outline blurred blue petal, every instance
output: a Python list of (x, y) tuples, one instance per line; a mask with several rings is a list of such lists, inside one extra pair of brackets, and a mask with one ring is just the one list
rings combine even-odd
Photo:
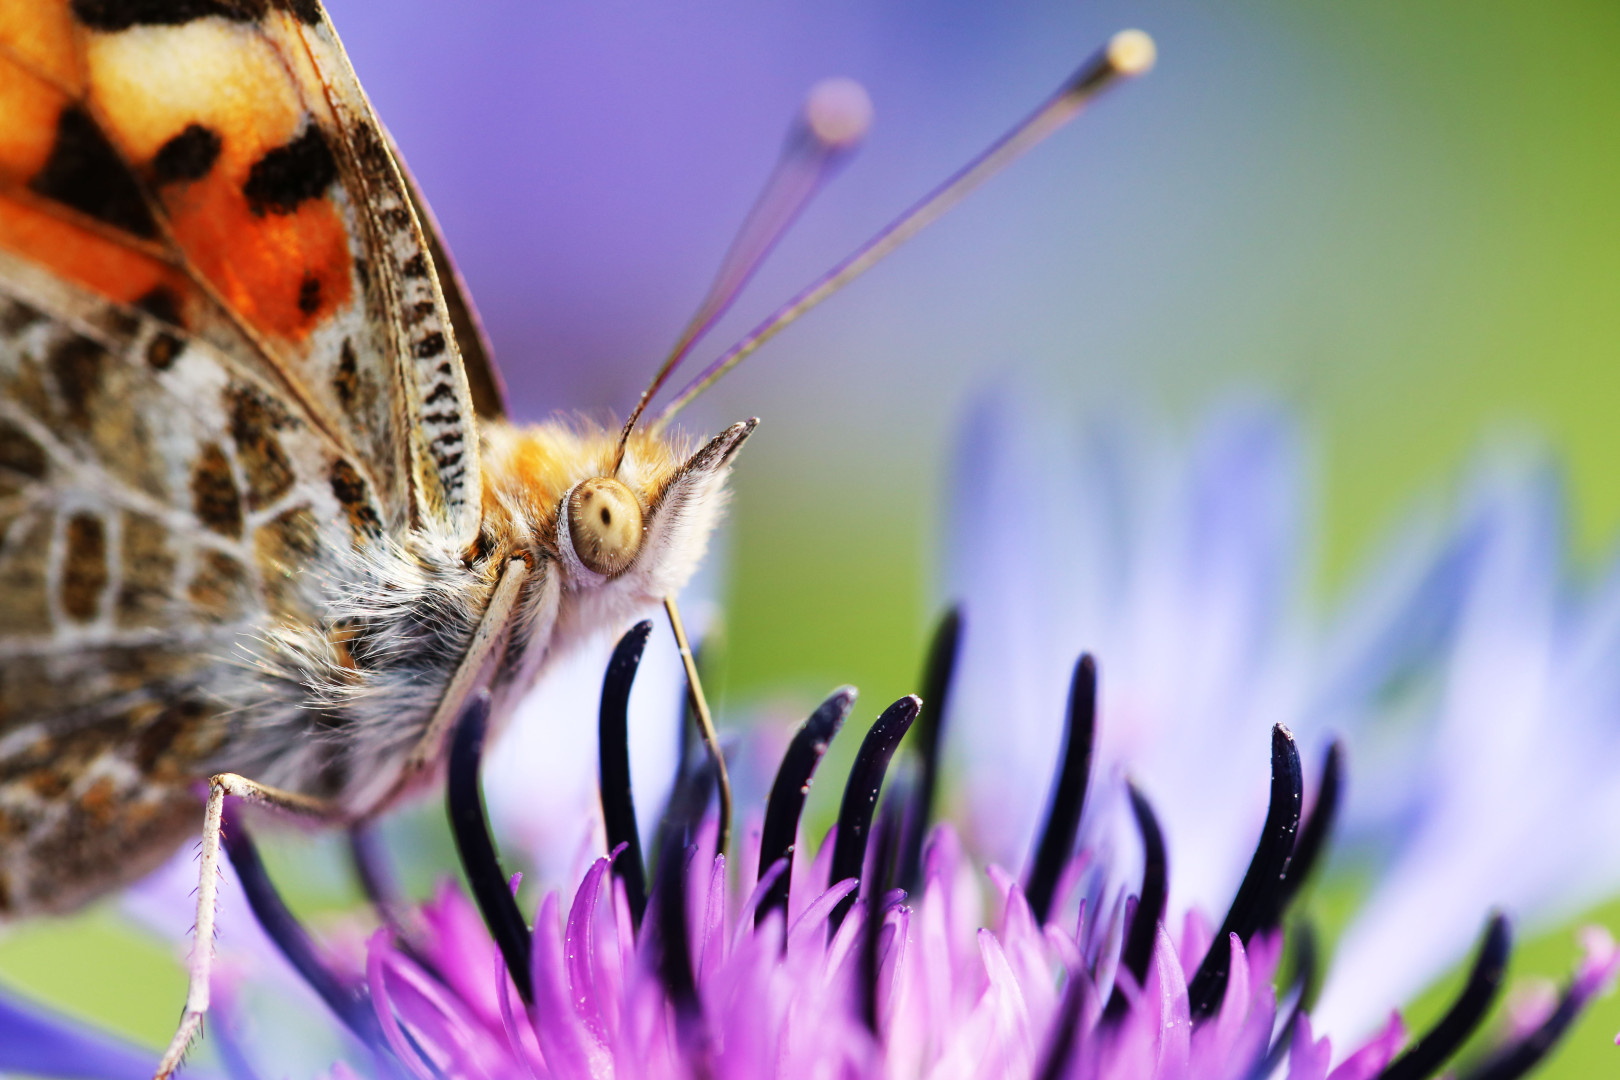
[[(71, 1078), (75, 1080), (150, 1080), (156, 1068), (158, 1055), (96, 1030), (83, 1023), (50, 1013), (36, 1005), (24, 1004), (0, 990), (0, 1074), (13, 1072), (43, 1077)], [(188, 1076), (199, 1076), (195, 1070), (188, 1070)]]
[[(1078, 442), (1061, 439), (1063, 426), (1010, 394), (986, 398), (969, 418), (959, 443), (947, 577), (947, 594), (963, 603), (966, 638), (951, 721), (965, 759), (975, 763), (966, 781), (980, 844), (1014, 867), (1024, 856), (1047, 793), (1025, 779), (1056, 758), (1069, 672), (1082, 649), (1094, 651), (1100, 663), (1099, 780), (1127, 768), (1156, 802), (1171, 851), (1172, 909), (1223, 910), (1242, 872), (1264, 809), (1268, 734), (1273, 721), (1298, 725), (1305, 685), (1304, 629), (1293, 609), (1306, 553), (1302, 451), (1296, 431), (1281, 412), (1258, 406), (1233, 407), (1212, 416), (1185, 455), (1173, 453), (1144, 426), (1112, 420), (1088, 427)], [(1092, 800), (1091, 827), (1103, 827), (1118, 800), (1101, 791)]]

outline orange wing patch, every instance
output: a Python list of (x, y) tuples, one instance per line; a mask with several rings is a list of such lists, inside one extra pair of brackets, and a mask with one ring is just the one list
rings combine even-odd
[(354, 292), (347, 230), (329, 193), (338, 174), (332, 153), (276, 50), (254, 26), (207, 17), (176, 26), (139, 26), (115, 33), (88, 32), (85, 51), (91, 100), (126, 160), (138, 163), (163, 207), (173, 238), (194, 268), (216, 288), (226, 302), (261, 333), (294, 342), (302, 341), (316, 324), (349, 302)]
[(447, 305), (434, 240), (424, 230), (412, 194), (317, 0), (0, 0), (0, 247), (110, 299), (137, 306), (205, 341), (284, 392), (289, 404), (359, 470), (356, 479), (378, 495), (387, 531), (433, 520), (469, 544), (479, 528), (481, 487), (474, 399), (455, 334), (472, 340), (483, 406), (498, 411), (500, 391), (464, 296)]
[(92, 222), (65, 217), (57, 210), (45, 207), (40, 198), (28, 198), (26, 193), (0, 194), (0, 247), (29, 257), (70, 280), (114, 300), (147, 309), (173, 323), (180, 323), (183, 300), (194, 293), (184, 275), (163, 259), (121, 238), (115, 238)]
[(340, 129), (297, 30), (323, 20), (314, 0), (0, 0), (0, 247), (100, 296), (138, 307), (211, 343), (253, 375), (281, 388), (291, 405), (345, 457), (350, 457), (382, 502), (388, 528), (406, 522), (411, 459), (400, 421), (398, 319), (365, 271), (392, 253), (377, 252), (369, 199), (344, 176)]

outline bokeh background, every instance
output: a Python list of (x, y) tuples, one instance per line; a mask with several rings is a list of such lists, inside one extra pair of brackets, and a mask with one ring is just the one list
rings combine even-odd
[[(870, 89), (878, 117), (867, 148), (805, 218), (712, 341), (715, 351), (1025, 113), (1115, 29), (1140, 25), (1160, 43), (1157, 71), (1109, 99), (747, 364), (688, 414), (699, 430), (752, 414), (766, 421), (741, 461), (724, 565), (726, 703), (798, 705), (844, 681), (880, 702), (911, 690), (923, 638), (944, 600), (936, 586), (950, 437), (970, 399), (988, 386), (1023, 385), (1072, 418), (1122, 409), (1185, 429), (1210, 402), (1248, 393), (1283, 400), (1302, 418), (1318, 467), (1315, 593), (1329, 600), (1392, 517), (1419, 496), (1443, 497), (1469, 452), (1494, 439), (1542, 440), (1566, 463), (1574, 513), (1571, 557), (1589, 567), (1609, 551), (1620, 515), (1620, 220), (1620, 7), (1590, 0), (1173, 3), (713, 2), (330, 0), (329, 7), (363, 81), (432, 201), (489, 327), (519, 415), (536, 418), (556, 409), (623, 412), (684, 321), (766, 173), (804, 90), (824, 75), (853, 75)], [(154, 1044), (166, 1035), (182, 991), (173, 959), (99, 910), (69, 922), (28, 927), (0, 939), (0, 978)], [(1613, 1001), (1594, 1010), (1551, 1075), (1583, 1076), (1615, 1067), (1601, 1052), (1620, 1019)], [(1520, 969), (1564, 972), (1572, 952), (1565, 929), (1522, 950)]]

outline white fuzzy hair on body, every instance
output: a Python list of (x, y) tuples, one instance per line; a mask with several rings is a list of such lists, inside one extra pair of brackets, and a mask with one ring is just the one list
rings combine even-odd
[[(271, 786), (331, 800), (356, 819), (375, 813), (393, 793), (407, 758), (420, 740), (468, 650), (507, 561), (522, 557), (530, 567), (508, 626), (508, 644), (492, 678), (494, 731), (548, 666), (594, 635), (619, 630), (662, 598), (676, 594), (698, 567), (728, 499), (725, 482), (733, 455), (753, 425), (739, 433), (735, 427), (688, 458), (648, 511), (641, 551), (626, 570), (608, 579), (581, 565), (568, 535), (568, 515), (497, 493), (505, 520), (536, 523), (470, 563), (446, 532), (420, 527), (400, 539), (382, 536), (356, 546), (335, 526), (322, 538), (321, 557), (298, 574), (297, 587), (306, 609), (323, 615), (306, 624), (277, 623), (240, 636), (237, 656), (215, 667), (213, 694), (224, 706), (228, 735), (209, 768), (239, 773)], [(539, 529), (548, 509), (557, 524), (553, 545), (544, 544)]]

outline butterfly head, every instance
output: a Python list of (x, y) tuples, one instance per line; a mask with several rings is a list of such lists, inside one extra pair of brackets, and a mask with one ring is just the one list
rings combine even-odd
[(676, 454), (660, 434), (633, 440), (629, 451), (612, 475), (605, 469), (572, 485), (563, 495), (556, 510), (556, 550), (574, 587), (600, 586), (622, 581), (643, 597), (664, 597), (679, 588), (695, 569), (726, 500), (725, 484), (734, 456), (758, 424), (754, 418), (732, 425), (689, 454)]
[(506, 509), (494, 515), (516, 525), (535, 549), (547, 555), (559, 571), (566, 607), (601, 603), (637, 605), (677, 592), (697, 567), (726, 502), (726, 482), (734, 457), (758, 424), (751, 418), (730, 426), (693, 450), (663, 432), (637, 432), (615, 470), (617, 433), (553, 423), (525, 429), (497, 429), (487, 432), (488, 480), (493, 503)]

